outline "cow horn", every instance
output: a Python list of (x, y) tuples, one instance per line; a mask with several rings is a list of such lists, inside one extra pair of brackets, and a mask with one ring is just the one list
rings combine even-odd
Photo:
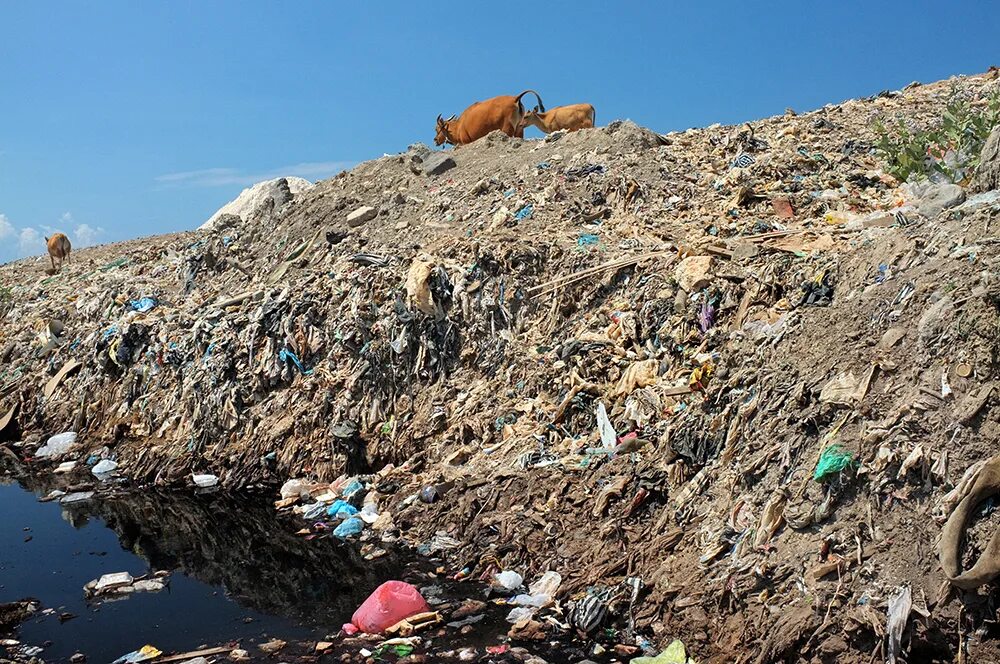
[(439, 124), (443, 122), (442, 116), (440, 113), (437, 117), (437, 121)]
[(457, 116), (453, 114), (448, 120), (449, 122), (454, 120), (458, 117)]

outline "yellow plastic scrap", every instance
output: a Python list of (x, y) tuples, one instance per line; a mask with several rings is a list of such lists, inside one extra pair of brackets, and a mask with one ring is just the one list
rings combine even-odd
[(704, 385), (703, 380), (707, 380), (712, 374), (714, 370), (714, 365), (710, 362), (706, 362), (706, 363), (694, 369), (691, 374), (689, 380), (689, 385), (693, 387), (699, 385)]
[(695, 664), (695, 662), (687, 657), (685, 647), (682, 641), (675, 639), (665, 650), (655, 657), (643, 657), (633, 658), (629, 664)]
[(161, 656), (162, 652), (154, 646), (148, 644), (139, 649), (139, 653), (144, 657), (150, 659)]
[(123, 368), (121, 364), (117, 361), (117, 356), (121, 343), (121, 337), (116, 337), (109, 346), (108, 351), (109, 357), (114, 364), (118, 366)]
[(138, 650), (134, 651), (115, 660), (112, 664), (135, 664), (159, 657), (163, 653), (154, 646), (147, 644)]

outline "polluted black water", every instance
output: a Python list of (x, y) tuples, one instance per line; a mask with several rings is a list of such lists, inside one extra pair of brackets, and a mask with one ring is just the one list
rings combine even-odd
[[(294, 525), (278, 517), (269, 503), (260, 497), (141, 491), (70, 505), (38, 500), (48, 491), (7, 481), (0, 488), (0, 603), (34, 597), (45, 610), (20, 625), (16, 638), (29, 646), (45, 646), (39, 657), (50, 662), (68, 661), (76, 653), (84, 653), (90, 663), (109, 662), (148, 643), (162, 650), (182, 652), (236, 640), (246, 649), (270, 639), (319, 639), (336, 632), (371, 591), (398, 570), (390, 557), (367, 562), (354, 548), (330, 539), (308, 541), (294, 534)], [(108, 573), (127, 572), (136, 577), (160, 570), (170, 571), (168, 587), (158, 592), (139, 592), (104, 601), (86, 600), (83, 585)]]

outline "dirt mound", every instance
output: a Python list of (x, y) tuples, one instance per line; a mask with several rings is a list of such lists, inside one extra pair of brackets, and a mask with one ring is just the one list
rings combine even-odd
[[(388, 532), (422, 544), (444, 534), (458, 542), (449, 553), (477, 576), (515, 567), (531, 579), (549, 568), (562, 574), (561, 599), (571, 606), (595, 596), (607, 604), (621, 582), (638, 579), (629, 625), (661, 642), (681, 637), (700, 661), (868, 661), (885, 638), (887, 606), (904, 585), (912, 589), (913, 607), (902, 642), (913, 660), (957, 657), (960, 635), (977, 634), (969, 652), (994, 647), (975, 630), (993, 620), (988, 592), (951, 593), (935, 556), (935, 537), (957, 500), (947, 496), (970, 466), (994, 453), (1000, 410), (995, 410), (998, 346), (996, 196), (960, 197), (943, 185), (902, 185), (883, 172), (873, 150), (872, 118), (900, 115), (917, 124), (939, 116), (953, 87), (976, 102), (996, 90), (996, 80), (973, 76), (731, 127), (715, 126), (662, 136), (628, 122), (527, 142), (497, 134), (450, 152), (455, 164), (437, 176), (422, 175), (423, 148), (374, 160), (301, 193), (275, 213), (218, 229), (85, 250), (60, 275), (45, 277), (39, 258), (4, 266), (2, 415), (14, 408), (4, 434), (26, 455), (52, 433), (75, 429), (84, 458), (114, 457), (134, 482), (187, 483), (191, 472), (214, 472), (230, 487), (373, 473), (380, 508), (395, 520)], [(429, 484), (441, 498), (429, 503), (414, 497)]]

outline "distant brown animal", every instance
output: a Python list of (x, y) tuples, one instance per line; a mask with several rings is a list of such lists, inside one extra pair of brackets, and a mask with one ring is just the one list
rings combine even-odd
[[(49, 237), (45, 238), (53, 270), (61, 269), (63, 261), (69, 259), (71, 249), (71, 245), (70, 241), (66, 235), (62, 233), (56, 233)], [(56, 263), (57, 258), (59, 262), (58, 269)]]
[(445, 121), (440, 114), (437, 119), (435, 145), (447, 143), (454, 145), (463, 145), (468, 144), (496, 130), (500, 130), (509, 136), (523, 138), (522, 118), (524, 117), (524, 107), (520, 99), (526, 94), (531, 93), (535, 95), (538, 103), (537, 109), (544, 112), (544, 105), (538, 93), (532, 90), (527, 90), (516, 96), (504, 95), (471, 104), (459, 117), (453, 116)]
[(539, 111), (534, 110), (526, 112), (521, 123), (522, 130), (531, 124), (547, 134), (559, 130), (575, 131), (586, 128), (593, 128), (595, 124), (595, 108), (590, 104), (574, 104), (553, 108), (546, 112), (543, 109)]

